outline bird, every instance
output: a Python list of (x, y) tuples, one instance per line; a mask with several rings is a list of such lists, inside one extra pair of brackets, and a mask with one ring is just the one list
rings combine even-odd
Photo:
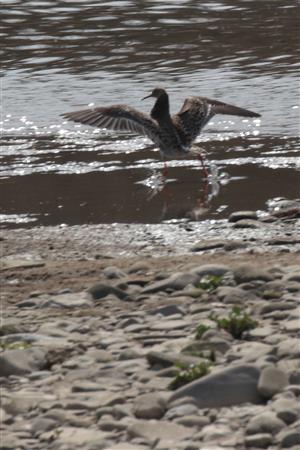
[(204, 165), (203, 158), (200, 151), (196, 149), (192, 144), (205, 126), (215, 114), (223, 114), (257, 118), (261, 116), (258, 113), (216, 100), (198, 96), (190, 96), (185, 99), (180, 111), (176, 114), (170, 116), (169, 96), (166, 90), (161, 87), (155, 87), (149, 95), (145, 96), (142, 100), (152, 97), (156, 99), (155, 103), (149, 115), (127, 105), (119, 104), (103, 107), (97, 107), (66, 113), (62, 115), (66, 119), (83, 124), (112, 130), (132, 133), (148, 137), (159, 149), (163, 160), (175, 157), (184, 157), (189, 154), (197, 154), (201, 161), (203, 167)]

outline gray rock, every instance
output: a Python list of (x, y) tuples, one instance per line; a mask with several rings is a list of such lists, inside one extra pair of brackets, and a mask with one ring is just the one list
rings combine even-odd
[(273, 438), (271, 434), (267, 433), (260, 433), (258, 434), (251, 435), (245, 437), (245, 446), (248, 447), (255, 449), (267, 448), (272, 444)]
[(275, 394), (282, 390), (288, 383), (288, 378), (287, 374), (283, 371), (275, 367), (270, 366), (263, 369), (260, 376), (258, 384), (258, 390), (260, 394), (264, 397), (268, 399), (272, 398)]
[(117, 431), (115, 432), (125, 431), (127, 428), (127, 424), (119, 421), (114, 420), (110, 420), (104, 419), (106, 420), (99, 421), (98, 424), (99, 428), (104, 431), (110, 432)]
[(238, 284), (251, 281), (254, 280), (271, 281), (275, 278), (274, 275), (267, 271), (257, 266), (249, 264), (241, 264), (241, 265), (237, 267), (234, 271), (234, 275), (235, 279)]
[(19, 438), (14, 434), (1, 430), (1, 436), (0, 445), (1, 445), (0, 449), (3, 450), (19, 450), (24, 449), (24, 440)]
[(128, 300), (129, 298), (128, 294), (124, 291), (118, 288), (106, 284), (100, 283), (98, 283), (89, 288), (87, 292), (90, 294), (93, 300), (99, 300), (111, 294), (116, 296), (117, 297), (121, 300)]
[(297, 430), (288, 430), (283, 432), (278, 436), (280, 442), (281, 448), (288, 448), (295, 447), (299, 445), (300, 445), (300, 433), (299, 429)]
[(265, 344), (261, 342), (243, 342), (241, 343), (232, 345), (231, 349), (226, 355), (227, 360), (230, 361), (240, 360), (248, 363), (253, 362), (257, 362), (258, 359), (268, 357), (266, 356), (274, 354), (274, 349), (271, 345)]
[(131, 438), (138, 437), (144, 438), (148, 441), (152, 442), (158, 439), (168, 443), (171, 446), (168, 448), (174, 448), (177, 443), (182, 440), (186, 438), (191, 436), (191, 429), (187, 427), (173, 423), (161, 420), (159, 421), (151, 421), (139, 420), (132, 423), (128, 428), (128, 433)]
[(196, 380), (178, 389), (171, 397), (170, 402), (182, 397), (193, 397), (199, 408), (210, 408), (235, 405), (248, 402), (253, 403), (258, 403), (262, 401), (257, 389), (257, 385), (260, 373), (259, 369), (255, 366), (249, 365), (237, 365), (239, 366), (230, 367), (208, 375), (198, 380)]
[[(22, 307), (26, 307), (33, 306), (36, 308), (73, 308), (92, 307), (92, 302), (88, 298), (86, 292), (81, 292), (77, 293), (68, 293), (55, 295), (43, 294), (35, 298), (18, 303), (17, 306)], [(28, 301), (34, 304), (30, 305), (29, 306)]]
[(175, 304), (172, 304), (168, 305), (156, 308), (148, 312), (152, 315), (156, 315), (158, 314), (164, 316), (170, 316), (176, 314), (180, 314), (182, 315), (184, 313), (182, 308), (181, 308)]
[(169, 420), (173, 420), (174, 418), (190, 416), (192, 415), (194, 416), (198, 413), (198, 409), (196, 405), (192, 403), (184, 403), (182, 404), (173, 406), (166, 412), (165, 417), (165, 418)]
[(196, 274), (201, 278), (208, 275), (215, 276), (222, 276), (228, 272), (231, 272), (231, 268), (229, 266), (218, 264), (205, 264), (207, 265), (202, 265), (194, 268), (190, 271), (192, 274)]
[(124, 277), (126, 274), (121, 270), (117, 267), (113, 266), (108, 266), (110, 267), (106, 267), (103, 271), (103, 274), (109, 279), (118, 279)]
[(203, 428), (205, 426), (209, 425), (210, 421), (210, 419), (206, 416), (189, 415), (185, 415), (183, 416), (178, 418), (174, 421), (177, 423), (187, 427), (194, 427), (198, 429), (198, 430)]
[(220, 423), (213, 423), (215, 424), (211, 424), (204, 426), (200, 433), (200, 435), (202, 438), (204, 442), (219, 440), (221, 439), (223, 444), (225, 438), (232, 434), (232, 430), (231, 427), (226, 424)]
[(194, 273), (176, 273), (165, 279), (152, 283), (144, 288), (141, 292), (144, 294), (157, 293), (155, 292), (164, 291), (169, 289), (176, 290), (181, 290), (185, 288), (189, 284), (193, 284), (199, 282), (199, 276)]
[[(72, 449), (80, 447), (87, 449), (93, 444), (98, 445), (97, 449), (103, 448), (104, 450), (105, 446), (103, 444), (106, 444), (106, 439), (109, 435), (109, 433), (95, 429), (91, 428), (83, 429), (85, 428), (69, 427), (64, 427), (57, 428), (59, 429), (58, 437), (55, 441), (55, 448), (60, 448), (60, 446), (64, 446), (64, 448)], [(99, 447), (101, 443), (103, 447)]]
[(209, 250), (220, 248), (224, 247), (224, 246), (226, 242), (225, 240), (209, 239), (211, 240), (202, 240), (193, 245), (190, 250), (193, 252)]
[(297, 338), (289, 338), (279, 343), (277, 347), (277, 354), (280, 359), (285, 357), (294, 358), (299, 358), (300, 356), (300, 352), (299, 339)]
[(285, 427), (285, 423), (277, 417), (275, 413), (271, 411), (266, 411), (251, 418), (246, 427), (246, 433), (250, 435), (255, 434), (265, 433), (269, 433), (273, 435), (278, 433)]
[(0, 355), (0, 376), (7, 377), (11, 375), (22, 375), (36, 371), (44, 369), (47, 365), (47, 361), (46, 357), (47, 351), (44, 349), (38, 347), (34, 347), (21, 350), (20, 349), (12, 350), (8, 350)]
[(223, 303), (228, 304), (238, 304), (247, 305), (248, 300), (253, 300), (257, 298), (252, 292), (246, 291), (238, 287), (226, 286), (221, 286), (217, 288), (216, 293), (217, 296)]
[(228, 219), (228, 221), (233, 223), (242, 220), (247, 219), (256, 220), (258, 219), (257, 212), (255, 211), (237, 211), (232, 213), (231, 213)]
[(136, 399), (135, 404), (133, 410), (135, 416), (140, 419), (161, 419), (166, 411), (166, 402), (162, 395), (155, 393), (145, 394), (140, 396)]
[(274, 410), (277, 415), (277, 417), (284, 421), (288, 425), (293, 423), (300, 418), (300, 406), (299, 401), (295, 398), (285, 398), (281, 397), (275, 400), (271, 405), (271, 408)]
[(43, 433), (50, 430), (54, 429), (57, 425), (56, 421), (52, 419), (43, 417), (39, 417), (35, 419), (34, 419), (32, 423), (31, 428), (32, 433), (34, 436), (38, 436)]
[(262, 223), (256, 220), (246, 219), (241, 219), (233, 224), (233, 228), (238, 229), (243, 229), (247, 228), (254, 229), (262, 227), (263, 225)]

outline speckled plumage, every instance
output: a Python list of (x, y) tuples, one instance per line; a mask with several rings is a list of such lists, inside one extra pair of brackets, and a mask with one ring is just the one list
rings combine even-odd
[(192, 151), (191, 148), (193, 142), (200, 133), (203, 128), (215, 114), (221, 114), (234, 115), (248, 117), (261, 117), (257, 113), (241, 108), (218, 101), (202, 97), (188, 97), (185, 101), (180, 111), (171, 117), (169, 106), (169, 98), (167, 92), (162, 88), (155, 88), (150, 95), (144, 98), (153, 97), (157, 98), (155, 104), (151, 111), (150, 116), (140, 111), (126, 105), (114, 105), (107, 107), (97, 107), (70, 113), (62, 115), (67, 119), (84, 124), (119, 131), (124, 131), (146, 136), (154, 142), (159, 148), (163, 157), (183, 156)]

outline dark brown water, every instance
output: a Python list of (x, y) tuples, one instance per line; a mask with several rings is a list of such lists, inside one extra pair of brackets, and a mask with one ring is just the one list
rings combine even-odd
[[(125, 222), (155, 222), (178, 220), (188, 217), (203, 219), (219, 219), (238, 209), (264, 209), (267, 199), (278, 197), (296, 198), (300, 189), (298, 133), (299, 129), (299, 80), (297, 75), (299, 56), (299, 8), (297, 1), (284, 0), (160, 1), (113, 1), (73, 0), (57, 1), (1, 0), (1, 50), (2, 142), (0, 154), (0, 217), (4, 226), (17, 226)], [(187, 95), (202, 95), (226, 101), (262, 113), (262, 120), (244, 120), (227, 116), (216, 116), (198, 139), (197, 144), (206, 150), (210, 171), (209, 187), (204, 185), (198, 161), (194, 159), (169, 161), (168, 184), (163, 188), (159, 174), (162, 167), (159, 154), (147, 138), (119, 134), (77, 126), (62, 121), (59, 114), (94, 103), (99, 105), (126, 103), (146, 111), (151, 110), (152, 100), (140, 101), (156, 84), (168, 87), (173, 112), (177, 111)], [(204, 202), (208, 208), (199, 209)]]

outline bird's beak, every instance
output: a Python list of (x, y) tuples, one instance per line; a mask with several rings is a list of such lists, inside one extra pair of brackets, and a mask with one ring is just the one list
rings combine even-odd
[(151, 94), (143, 98), (142, 99), (142, 100), (146, 99), (150, 97), (152, 97), (152, 92)]

